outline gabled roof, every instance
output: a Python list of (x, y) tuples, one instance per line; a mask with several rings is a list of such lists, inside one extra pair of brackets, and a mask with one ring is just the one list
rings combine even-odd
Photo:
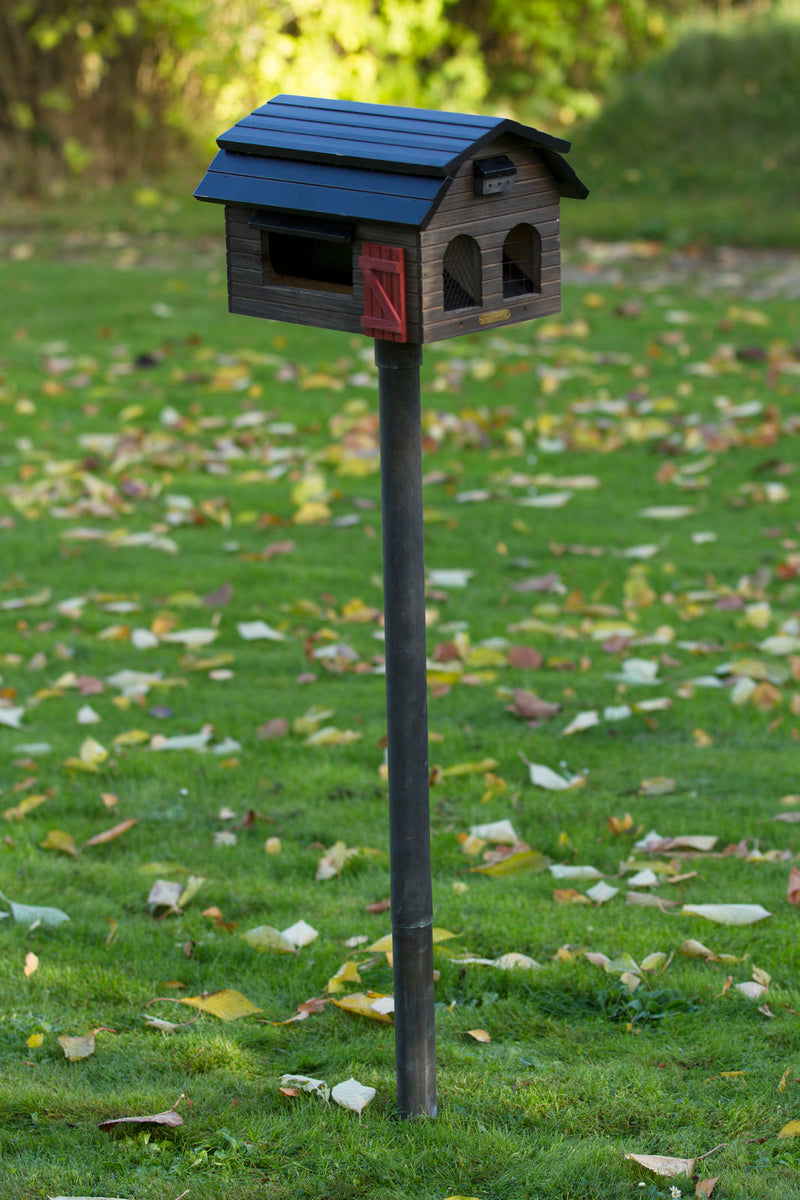
[(415, 226), (426, 225), (459, 165), (504, 134), (513, 134), (529, 144), (540, 155), (564, 197), (584, 198), (588, 191), (562, 156), (571, 144), (513, 120), (353, 102), (280, 95), (259, 108), (217, 139), (221, 149), (194, 194), (198, 199), (357, 219), (371, 219)]

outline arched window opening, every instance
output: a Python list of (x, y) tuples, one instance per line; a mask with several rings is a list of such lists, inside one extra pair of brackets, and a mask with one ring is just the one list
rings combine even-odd
[(443, 263), (443, 278), (444, 310), (450, 311), (482, 305), (482, 277), (481, 254), (478, 244), (473, 238), (467, 235), (459, 235), (450, 242), (445, 253)]
[(503, 293), (504, 298), (512, 298), (541, 291), (541, 237), (537, 229), (530, 225), (522, 223), (514, 227), (504, 241), (502, 261)]

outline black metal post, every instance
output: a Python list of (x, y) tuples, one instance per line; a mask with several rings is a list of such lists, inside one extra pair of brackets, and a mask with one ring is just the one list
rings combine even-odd
[(379, 375), (384, 594), (389, 789), (391, 891), (394, 975), (397, 1099), (400, 1116), (436, 1116), (435, 1042), (428, 755), (420, 387), (421, 344), (375, 340), (375, 357)]

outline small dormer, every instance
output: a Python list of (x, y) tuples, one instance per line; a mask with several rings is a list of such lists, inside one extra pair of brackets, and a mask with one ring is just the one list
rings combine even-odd
[(559, 212), (561, 196), (583, 198), (588, 192), (563, 157), (570, 144), (517, 122), (488, 117), (280, 95), (249, 115), (218, 139), (220, 150), (194, 195), (226, 206), (229, 305), (231, 312), (355, 332), (396, 341), (427, 342), (555, 313), (560, 310), (560, 255)]

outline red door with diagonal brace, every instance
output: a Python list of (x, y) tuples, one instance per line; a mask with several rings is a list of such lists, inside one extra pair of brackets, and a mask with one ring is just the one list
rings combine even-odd
[(404, 252), (401, 247), (369, 243), (364, 243), (358, 262), (362, 273), (364, 296), (364, 314), (361, 319), (362, 329), (368, 336), (398, 342), (407, 342)]

